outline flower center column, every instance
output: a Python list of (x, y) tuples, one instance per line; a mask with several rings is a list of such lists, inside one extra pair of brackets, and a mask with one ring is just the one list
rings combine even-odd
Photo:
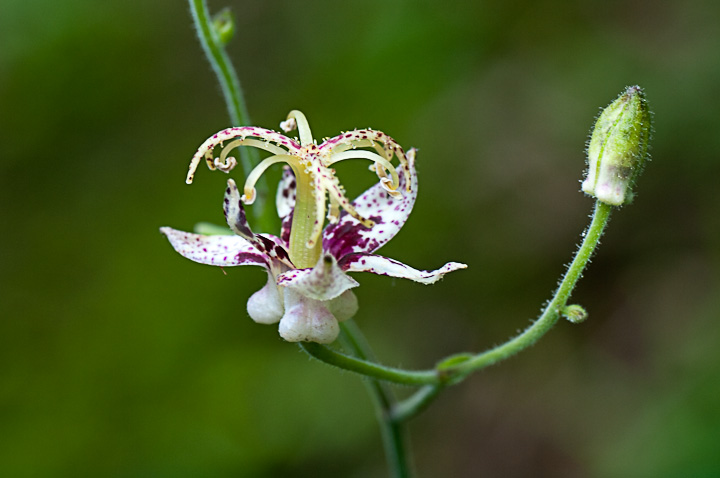
[(299, 171), (293, 167), (297, 182), (296, 203), (294, 208), (289, 246), (289, 256), (294, 265), (299, 269), (315, 267), (319, 259), (322, 251), (322, 241), (319, 237), (312, 246), (308, 248), (308, 242), (310, 242), (317, 217), (317, 202), (313, 181), (309, 174), (304, 171)]

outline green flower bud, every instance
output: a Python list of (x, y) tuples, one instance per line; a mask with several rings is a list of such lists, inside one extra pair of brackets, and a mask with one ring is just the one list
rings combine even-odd
[(587, 311), (581, 306), (576, 304), (565, 306), (561, 314), (569, 321), (576, 324), (583, 322), (587, 319), (588, 315)]
[(632, 188), (644, 165), (646, 159), (651, 128), (651, 118), (643, 90), (638, 86), (630, 86), (616, 100), (603, 110), (597, 120), (587, 148), (588, 160), (588, 173), (581, 187), (584, 192), (607, 204), (618, 206), (632, 200)]
[(215, 31), (221, 44), (224, 46), (228, 44), (234, 35), (235, 31), (235, 26), (233, 16), (229, 8), (225, 8), (215, 15), (212, 20), (212, 24)]

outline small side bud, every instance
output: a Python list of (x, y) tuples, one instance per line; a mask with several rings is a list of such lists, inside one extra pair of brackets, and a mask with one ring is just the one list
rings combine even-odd
[(582, 306), (574, 304), (575, 305), (568, 305), (563, 309), (562, 314), (567, 320), (575, 324), (581, 323), (585, 321), (588, 317), (588, 313)]
[(466, 376), (458, 374), (454, 367), (458, 366), (468, 361), (474, 357), (474, 354), (468, 353), (458, 353), (443, 360), (436, 365), (436, 370), (441, 381), (449, 385), (459, 383)]
[(227, 45), (231, 40), (235, 32), (235, 23), (231, 12), (229, 8), (225, 8), (212, 17), (212, 25), (220, 42), (223, 46)]
[(607, 204), (618, 206), (632, 200), (632, 188), (644, 165), (647, 155), (651, 124), (650, 114), (643, 90), (638, 86), (630, 86), (612, 103), (602, 111), (596, 122), (587, 148), (588, 162), (588, 171), (582, 186), (584, 192)]

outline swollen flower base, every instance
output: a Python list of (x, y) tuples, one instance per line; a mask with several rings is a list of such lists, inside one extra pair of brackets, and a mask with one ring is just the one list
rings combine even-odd
[[(394, 237), (408, 219), (417, 195), (417, 178), (414, 149), (405, 152), (393, 139), (381, 132), (368, 129), (347, 132), (316, 145), (304, 115), (298, 111), (292, 111), (280, 126), (287, 132), (297, 128), (300, 137), (299, 142), (275, 131), (254, 127), (235, 127), (218, 132), (201, 145), (191, 162), (186, 182), (191, 183), (198, 165), (204, 157), (209, 168), (228, 172), (236, 166), (236, 160), (227, 153), (237, 146), (253, 146), (274, 154), (263, 160), (246, 179), (242, 194), (234, 181), (229, 178), (224, 200), (224, 212), (228, 225), (235, 235), (203, 235), (161, 228), (176, 251), (195, 262), (222, 267), (245, 265), (260, 265), (268, 270), (268, 283), (249, 298), (247, 309), (252, 319), (259, 323), (279, 323), (279, 333), (287, 341), (333, 342), (339, 334), (338, 322), (352, 317), (358, 310), (357, 298), (350, 289), (360, 285), (346, 272), (366, 272), (409, 279), (425, 284), (434, 283), (448, 272), (465, 268), (465, 264), (451, 262), (434, 271), (417, 270), (402, 263), (373, 253)], [(257, 195), (253, 186), (268, 167), (279, 162), (287, 163), (277, 191), (276, 204), (282, 223), (280, 235), (255, 234), (248, 224), (243, 204), (251, 204)], [(369, 160), (380, 181), (351, 202), (347, 198), (331, 166), (340, 161), (354, 158)], [(222, 146), (220, 157), (213, 157), (216, 146)], [(395, 156), (400, 164), (399, 172), (391, 162)], [(327, 209), (328, 225), (324, 227)]]

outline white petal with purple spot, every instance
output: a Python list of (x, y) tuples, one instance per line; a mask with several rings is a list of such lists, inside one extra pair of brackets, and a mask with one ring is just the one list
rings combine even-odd
[(291, 168), (288, 166), (283, 167), (283, 174), (278, 186), (276, 196), (276, 206), (278, 215), (280, 218), (284, 218), (291, 213), (295, 206), (296, 198), (296, 180)]
[[(365, 227), (355, 218), (343, 211), (338, 222), (327, 227), (323, 233), (323, 249), (339, 259), (350, 253), (368, 253), (376, 251), (394, 237), (404, 224), (411, 212), (417, 196), (417, 175), (415, 167), (415, 149), (410, 149), (407, 154), (409, 178), (403, 168), (400, 170), (398, 191), (402, 194), (402, 198), (393, 198), (379, 182), (361, 195), (352, 203), (358, 213), (362, 216), (376, 222), (372, 228)], [(410, 183), (410, 192), (406, 188), (408, 179)]]
[(164, 227), (159, 230), (166, 235), (174, 249), (183, 256), (193, 261), (203, 264), (226, 267), (245, 265), (257, 265), (268, 267), (268, 257), (257, 250), (254, 246), (244, 239), (238, 236), (222, 235), (209, 236), (179, 231), (168, 227)]
[(434, 271), (417, 270), (398, 261), (381, 256), (369, 254), (352, 254), (343, 258), (339, 266), (347, 272), (370, 272), (375, 274), (408, 279), (425, 284), (431, 284), (439, 280), (446, 274), (453, 271), (467, 268), (467, 265), (461, 263), (449, 262), (439, 269)]
[(251, 242), (256, 242), (255, 236), (248, 223), (245, 211), (241, 200), (241, 196), (234, 180), (229, 178), (227, 182), (227, 187), (224, 198), (223, 209), (227, 224), (234, 233)]

